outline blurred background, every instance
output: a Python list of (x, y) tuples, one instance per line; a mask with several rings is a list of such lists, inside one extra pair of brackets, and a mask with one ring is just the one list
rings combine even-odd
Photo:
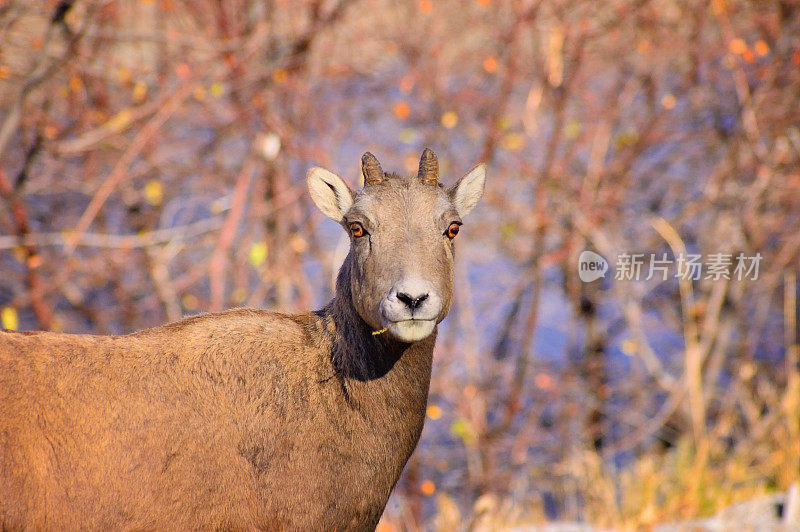
[[(327, 167), (357, 186), (360, 154), (369, 149), (387, 170), (414, 173), (423, 147), (430, 146), (439, 156), (443, 181), (450, 184), (478, 161), (488, 161), (487, 192), (457, 238), (456, 304), (440, 330), (425, 432), (380, 524), (381, 531), (485, 527), (557, 520), (579, 520), (622, 529), (708, 515), (733, 502), (784, 489), (800, 477), (800, 373), (796, 318), (800, 251), (800, 3), (794, 1), (700, 0), (419, 0), (163, 0), (48, 1), (0, 0), (0, 316), (4, 328), (123, 334), (190, 314), (246, 305), (292, 311), (321, 307), (332, 296), (332, 278), (348, 246), (340, 228), (314, 210), (305, 189), (305, 171), (314, 164)], [(678, 264), (687, 254), (732, 256), (716, 275), (679, 276)], [(611, 264), (604, 278), (582, 283), (577, 271), (582, 250), (597, 252)], [(738, 254), (761, 257), (758, 271), (739, 277), (734, 270)], [(642, 254), (642, 276), (624, 275), (621, 254)], [(670, 265), (666, 275), (647, 275), (656, 257)]]

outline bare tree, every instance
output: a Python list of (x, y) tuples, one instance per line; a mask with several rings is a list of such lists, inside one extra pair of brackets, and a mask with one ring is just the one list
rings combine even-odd
[[(318, 305), (329, 297), (339, 236), (314, 213), (303, 193), (303, 172), (313, 164), (351, 169), (364, 147), (386, 155), (386, 166), (412, 168), (421, 146), (434, 146), (446, 175), (464, 173), (460, 160), (486, 159), (493, 179), (483, 207), (463, 229), (471, 235), (456, 273), (456, 296), (472, 304), (456, 306), (437, 349), (428, 427), (385, 522), (415, 528), (437, 515), (477, 524), (490, 515), (585, 518), (604, 523), (648, 524), (670, 515), (697, 515), (771, 487), (782, 490), (797, 477), (800, 458), (800, 379), (796, 326), (800, 201), (800, 17), (795, 3), (614, 0), (610, 2), (507, 0), (389, 2), (385, 0), (270, 1), (48, 2), (47, 11), (17, 0), (0, 5), (0, 272), (0, 305), (6, 326), (85, 332), (127, 332), (195, 312), (241, 305), (294, 309)], [(731, 255), (723, 276), (677, 277), (680, 257)], [(578, 254), (592, 249), (611, 263), (605, 280), (582, 284), (577, 274)], [(643, 254), (640, 280), (614, 279), (622, 254)], [(735, 269), (738, 256), (760, 258), (758, 275), (739, 276)], [(657, 268), (664, 257), (669, 263), (666, 279)]]

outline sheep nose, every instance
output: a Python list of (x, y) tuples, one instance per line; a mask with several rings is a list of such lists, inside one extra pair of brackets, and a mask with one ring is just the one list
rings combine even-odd
[(407, 306), (412, 310), (416, 309), (429, 297), (428, 293), (424, 293), (419, 295), (412, 295), (405, 292), (398, 292), (396, 297)]

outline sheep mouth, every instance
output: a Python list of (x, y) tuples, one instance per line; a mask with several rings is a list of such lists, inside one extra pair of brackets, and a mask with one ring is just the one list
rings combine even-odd
[(374, 336), (388, 332), (397, 339), (406, 342), (415, 342), (426, 338), (432, 334), (437, 322), (435, 319), (426, 319), (410, 318), (408, 319), (390, 321), (388, 319), (385, 328), (371, 332)]

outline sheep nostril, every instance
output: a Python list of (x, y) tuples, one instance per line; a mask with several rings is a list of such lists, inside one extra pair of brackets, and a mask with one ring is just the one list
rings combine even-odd
[(397, 292), (397, 299), (403, 302), (408, 307), (413, 310), (417, 309), (429, 296), (427, 293), (415, 297), (403, 292)]

